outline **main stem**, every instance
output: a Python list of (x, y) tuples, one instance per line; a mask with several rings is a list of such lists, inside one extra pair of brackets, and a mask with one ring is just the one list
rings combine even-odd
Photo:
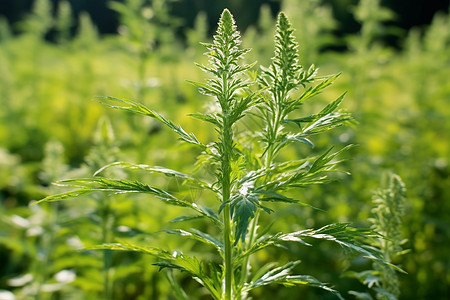
[(231, 225), (230, 210), (230, 206), (228, 203), (224, 208), (223, 212), (224, 214), (224, 234), (225, 250), (224, 267), (225, 271), (224, 284), (224, 300), (231, 300), (232, 292), (232, 257), (231, 234)]
[[(233, 275), (232, 256), (232, 250), (231, 240), (232, 234), (230, 204), (226, 202), (229, 202), (231, 191), (231, 159), (233, 148), (232, 127), (227, 117), (225, 117), (222, 135), (223, 150), (221, 166), (222, 170), (222, 203), (226, 203), (223, 210), (223, 219), (224, 225), (223, 238), (225, 246), (224, 261), (224, 270), (225, 274), (224, 281), (223, 300), (232, 300), (232, 279)], [(228, 115), (225, 109), (224, 116)]]

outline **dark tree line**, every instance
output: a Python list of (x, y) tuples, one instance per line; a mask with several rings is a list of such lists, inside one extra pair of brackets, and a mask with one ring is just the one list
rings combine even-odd
[[(169, 0), (171, 14), (181, 20), (183, 27), (191, 27), (198, 12), (203, 11), (207, 13), (211, 29), (215, 28), (216, 19), (225, 6), (229, 8), (238, 20), (242, 30), (257, 21), (260, 8), (263, 4), (269, 4), (274, 16), (279, 12), (281, 0), (182, 0)], [(397, 18), (391, 24), (398, 28), (407, 30), (413, 27), (429, 24), (434, 14), (438, 11), (448, 11), (450, 4), (450, 0), (381, 0), (382, 4), (395, 12)], [(69, 0), (75, 15), (78, 16), (80, 12), (87, 11), (90, 15), (101, 33), (111, 34), (116, 33), (119, 20), (118, 15), (108, 7), (108, 2), (113, 0)], [(335, 17), (339, 22), (339, 28), (335, 33), (341, 36), (358, 31), (359, 27), (352, 14), (352, 9), (359, 0), (322, 0), (323, 3), (331, 6)], [(10, 24), (15, 24), (26, 17), (32, 6), (34, 0), (0, 0), (0, 15), (6, 18)], [(55, 8), (59, 0), (52, 0)], [(390, 43), (396, 43), (395, 39), (391, 38)]]

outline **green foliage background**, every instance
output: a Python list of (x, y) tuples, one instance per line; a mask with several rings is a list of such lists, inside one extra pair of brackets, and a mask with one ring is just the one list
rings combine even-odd
[[(118, 160), (164, 166), (182, 171), (190, 169), (197, 153), (176, 143), (176, 138), (155, 122), (110, 110), (93, 100), (95, 96), (109, 95), (138, 101), (180, 123), (190, 133), (195, 127), (199, 140), (208, 141), (214, 133), (185, 115), (207, 109), (207, 99), (185, 80), (200, 81), (204, 75), (194, 64), (205, 60), (200, 42), (209, 40), (205, 15), (199, 12), (194, 30), (186, 29), (186, 43), (176, 39), (175, 30), (183, 30), (165, 8), (165, 1), (154, 1), (152, 7), (141, 7), (139, 0), (126, 1), (126, 5), (112, 4), (122, 17), (118, 35), (100, 36), (86, 13), (81, 15), (79, 31), (72, 37), (69, 27), (73, 20), (68, 2), (61, 2), (57, 15), (52, 16), (47, 0), (36, 0), (33, 12), (17, 25), (22, 33), (13, 36), (10, 24), (0, 19), (0, 289), (12, 292), (20, 299), (94, 299), (102, 297), (101, 268), (110, 268), (114, 299), (174, 299), (172, 288), (164, 272), (159, 272), (151, 258), (124, 253), (112, 254), (106, 266), (100, 252), (75, 250), (117, 237), (131, 237), (170, 249), (183, 248), (207, 257), (209, 251), (192, 242), (180, 241), (157, 231), (167, 228), (179, 211), (141, 197), (123, 199), (118, 195), (109, 205), (108, 236), (102, 235), (102, 207), (98, 196), (81, 198), (56, 205), (28, 206), (30, 202), (62, 190), (49, 184), (59, 179), (87, 176), (104, 164)], [(362, 24), (360, 33), (343, 38), (335, 37), (331, 31), (340, 24), (320, 1), (284, 1), (280, 6), (292, 21), (300, 47), (301, 61), (306, 67), (313, 63), (320, 68), (319, 74), (343, 73), (331, 88), (318, 97), (335, 98), (348, 90), (343, 106), (355, 116), (359, 124), (352, 128), (339, 129), (315, 141), (315, 154), (327, 148), (329, 144), (357, 144), (347, 152), (341, 168), (352, 173), (336, 182), (303, 191), (302, 200), (326, 212), (316, 211), (300, 206), (283, 206), (278, 210), (273, 230), (300, 230), (298, 223), (313, 227), (334, 222), (349, 222), (369, 227), (372, 207), (371, 192), (378, 188), (382, 172), (390, 169), (401, 176), (407, 188), (406, 214), (402, 221), (403, 248), (411, 251), (393, 260), (409, 274), (400, 274), (400, 299), (445, 299), (450, 292), (450, 176), (450, 16), (443, 13), (436, 14), (431, 25), (402, 34), (402, 49), (392, 49), (382, 44), (382, 38), (391, 29), (384, 24), (395, 17), (390, 10), (379, 8), (376, 1), (362, 1), (354, 11), (356, 20)], [(263, 262), (276, 256), (280, 262), (301, 259), (303, 263), (298, 267), (325, 282), (331, 282), (344, 296), (348, 290), (361, 291), (365, 288), (355, 280), (341, 275), (348, 269), (362, 270), (371, 264), (359, 257), (349, 259), (347, 254), (332, 246), (319, 244), (314, 252), (292, 245), (283, 250), (268, 249), (257, 257)], [(246, 59), (267, 65), (273, 52), (274, 19), (267, 7), (262, 6), (258, 23), (243, 31), (244, 45), (253, 49)], [(277, 297), (284, 299), (326, 299), (332, 296), (313, 289), (281, 288), (276, 286), (253, 292), (254, 299)], [(173, 274), (194, 299), (204, 299), (197, 285), (182, 274)], [(305, 144), (292, 151), (292, 157), (303, 156), (311, 151)], [(156, 178), (147, 179), (175, 190), (180, 188), (175, 180), (165, 183)], [(346, 45), (346, 52), (322, 51), (330, 45)], [(42, 38), (52, 29), (58, 38), (52, 44)]]

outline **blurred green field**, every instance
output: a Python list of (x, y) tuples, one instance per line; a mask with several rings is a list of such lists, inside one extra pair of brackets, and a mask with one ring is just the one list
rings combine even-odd
[[(110, 253), (109, 266), (103, 265), (100, 251), (80, 251), (76, 249), (119, 238), (134, 238), (169, 249), (183, 249), (206, 259), (211, 257), (208, 249), (191, 241), (179, 240), (158, 231), (172, 226), (169, 221), (178, 216), (181, 209), (165, 206), (153, 199), (119, 195), (111, 203), (114, 217), (110, 220), (113, 231), (105, 235), (100, 226), (102, 195), (80, 198), (60, 203), (29, 206), (30, 202), (65, 189), (50, 184), (60, 179), (91, 176), (102, 165), (116, 160), (167, 167), (186, 172), (193, 169), (197, 151), (177, 143), (174, 135), (154, 121), (112, 110), (94, 100), (96, 96), (110, 96), (138, 101), (174, 120), (206, 144), (214, 135), (206, 125), (197, 122), (187, 114), (206, 110), (209, 100), (185, 80), (202, 81), (205, 75), (193, 62), (204, 63), (202, 42), (210, 41), (205, 16), (199, 13), (195, 29), (186, 29), (186, 41), (177, 40), (175, 28), (164, 6), (134, 10), (132, 4), (114, 7), (120, 12), (122, 24), (117, 35), (101, 36), (86, 14), (81, 16), (78, 32), (73, 36), (68, 32), (72, 20), (68, 6), (53, 17), (42, 0), (33, 12), (20, 25), (22, 32), (16, 36), (11, 33), (11, 25), (0, 19), (0, 299), (101, 299), (104, 285), (102, 270), (107, 267), (113, 279), (111, 299), (176, 299), (164, 272), (152, 265), (152, 258), (129, 253)], [(296, 230), (336, 222), (349, 222), (361, 226), (370, 226), (373, 191), (379, 187), (382, 174), (390, 170), (401, 176), (407, 188), (407, 212), (403, 220), (402, 231), (407, 252), (393, 261), (409, 274), (399, 274), (401, 295), (398, 299), (447, 299), (450, 294), (450, 40), (450, 15), (442, 13), (436, 14), (431, 25), (402, 33), (402, 49), (393, 49), (383, 45), (380, 38), (387, 29), (383, 22), (393, 17), (388, 9), (360, 5), (354, 15), (362, 25), (360, 33), (343, 38), (333, 36), (332, 31), (338, 24), (327, 7), (319, 6), (316, 1), (304, 2), (283, 0), (282, 8), (291, 19), (300, 45), (301, 62), (306, 66), (315, 63), (321, 75), (343, 72), (338, 80), (319, 97), (318, 105), (347, 91), (343, 108), (353, 114), (358, 122), (356, 126), (337, 129), (315, 140), (316, 147), (312, 150), (303, 145), (287, 154), (287, 158), (322, 152), (331, 144), (339, 148), (349, 144), (357, 145), (345, 153), (340, 169), (351, 172), (335, 182), (303, 190), (300, 199), (325, 212), (301, 206), (281, 205), (275, 215), (274, 231)], [(282, 262), (301, 259), (300, 270), (331, 284), (348, 299), (354, 299), (347, 291), (366, 291), (357, 280), (343, 276), (346, 270), (364, 270), (371, 263), (327, 244), (319, 244), (314, 251), (305, 251), (301, 246), (293, 245), (281, 250), (270, 249), (256, 256), (262, 262), (273, 256)], [(273, 53), (274, 18), (263, 5), (259, 23), (243, 32), (243, 46), (253, 48), (247, 59), (267, 66)], [(252, 293), (254, 299), (334, 299), (333, 295), (311, 288), (284, 288), (270, 286)], [(197, 283), (182, 273), (173, 273), (193, 299), (208, 299)], [(171, 189), (178, 189), (176, 181), (164, 181), (153, 177), (144, 179)], [(346, 52), (323, 51), (333, 44), (345, 45)], [(43, 38), (51, 29), (57, 38), (50, 43)], [(116, 176), (140, 177), (140, 173), (120, 174)], [(201, 197), (202, 191), (197, 192), (189, 197)], [(205, 225), (195, 221), (199, 229)]]

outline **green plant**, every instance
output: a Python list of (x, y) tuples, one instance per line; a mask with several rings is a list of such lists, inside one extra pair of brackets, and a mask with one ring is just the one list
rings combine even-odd
[[(5, 266), (15, 271), (16, 275), (7, 281), (7, 285), (21, 299), (48, 299), (50, 294), (63, 296), (71, 287), (66, 284), (74, 281), (76, 275), (71, 269), (75, 252), (73, 248), (69, 246), (70, 235), (67, 228), (63, 228), (62, 223), (70, 218), (62, 209), (64, 202), (56, 205), (41, 207), (36, 206), (28, 210), (20, 209), (12, 210), (1, 217), (2, 226), (7, 228), (12, 236), (19, 235), (21, 239), (0, 239), (0, 244), (10, 249), (18, 259), (12, 259), (11, 263)], [(39, 175), (42, 182), (48, 186), (45, 190), (45, 194), (55, 194), (59, 189), (49, 184), (67, 173), (68, 169), (63, 160), (63, 146), (59, 143), (54, 141), (46, 144), (45, 157), (42, 164), (42, 169)], [(34, 258), (23, 268), (20, 264), (14, 266), (14, 262), (30, 261), (30, 257)]]
[[(405, 213), (404, 208), (406, 200), (405, 195), (406, 191), (405, 186), (401, 179), (398, 175), (391, 173), (386, 173), (382, 180), (382, 187), (373, 193), (373, 201), (375, 206), (372, 212), (374, 217), (371, 221), (373, 225), (373, 229), (384, 236), (377, 240), (374, 246), (381, 250), (386, 261), (393, 262), (394, 258), (405, 253), (401, 246), (404, 242), (401, 231), (402, 219)], [(388, 265), (375, 262), (373, 264), (374, 270), (369, 270), (357, 273), (349, 271), (348, 276), (354, 277), (358, 279), (376, 292), (376, 298), (380, 300), (388, 300), (397, 299), (400, 294), (400, 284), (394, 268)], [(353, 291), (349, 292), (354, 295), (357, 299), (373, 299), (369, 293), (363, 293)]]
[[(272, 212), (271, 202), (291, 203), (311, 205), (291, 196), (288, 192), (333, 180), (337, 157), (345, 148), (335, 153), (331, 148), (319, 155), (301, 159), (284, 161), (281, 154), (288, 145), (298, 142), (313, 147), (312, 136), (351, 122), (351, 115), (337, 111), (345, 95), (341, 95), (316, 114), (301, 116), (301, 109), (306, 102), (329, 86), (339, 76), (318, 77), (315, 66), (304, 69), (298, 62), (297, 46), (290, 23), (283, 13), (278, 16), (275, 40), (275, 55), (270, 66), (262, 69), (260, 76), (251, 71), (253, 64), (241, 64), (243, 57), (249, 50), (240, 48), (240, 36), (230, 11), (223, 10), (213, 43), (207, 45), (210, 66), (198, 66), (211, 76), (205, 83), (192, 82), (200, 91), (213, 99), (210, 112), (190, 115), (213, 126), (217, 136), (211, 143), (201, 143), (194, 134), (190, 133), (158, 113), (137, 102), (108, 97), (99, 100), (112, 108), (143, 115), (157, 120), (177, 134), (181, 140), (201, 150), (197, 165), (210, 173), (210, 177), (203, 178), (163, 167), (116, 162), (99, 169), (93, 177), (59, 181), (60, 185), (76, 188), (75, 190), (47, 197), (37, 203), (65, 200), (99, 191), (111, 194), (124, 193), (142, 193), (151, 195), (167, 204), (186, 208), (194, 214), (181, 216), (174, 221), (178, 222), (201, 218), (216, 228), (206, 232), (195, 229), (171, 229), (164, 232), (190, 238), (215, 248), (218, 256), (215, 260), (204, 262), (196, 256), (149, 246), (126, 240), (118, 240), (118, 244), (102, 244), (93, 249), (109, 249), (142, 252), (157, 258), (156, 267), (182, 270), (190, 275), (205, 288), (214, 299), (246, 299), (252, 289), (274, 283), (286, 286), (304, 285), (316, 287), (329, 291), (341, 298), (340, 293), (310, 275), (293, 275), (300, 261), (292, 261), (282, 264), (271, 262), (256, 269), (251, 268), (254, 254), (268, 247), (293, 242), (309, 246), (308, 239), (322, 239), (332, 241), (347, 249), (357, 251), (378, 262), (385, 263), (381, 253), (366, 245), (369, 239), (379, 236), (372, 230), (352, 227), (347, 223), (329, 224), (317, 229), (305, 229), (287, 233), (270, 233), (270, 226), (259, 222), (260, 215)], [(183, 189), (170, 191), (138, 181), (123, 179), (113, 179), (99, 176), (112, 166), (143, 170), (150, 174), (160, 174), (175, 178), (188, 186), (188, 190), (201, 189), (205, 191), (201, 199), (184, 196)], [(178, 298), (184, 299), (186, 294), (169, 272), (169, 277)], [(250, 120), (256, 126), (243, 129), (243, 120)]]

